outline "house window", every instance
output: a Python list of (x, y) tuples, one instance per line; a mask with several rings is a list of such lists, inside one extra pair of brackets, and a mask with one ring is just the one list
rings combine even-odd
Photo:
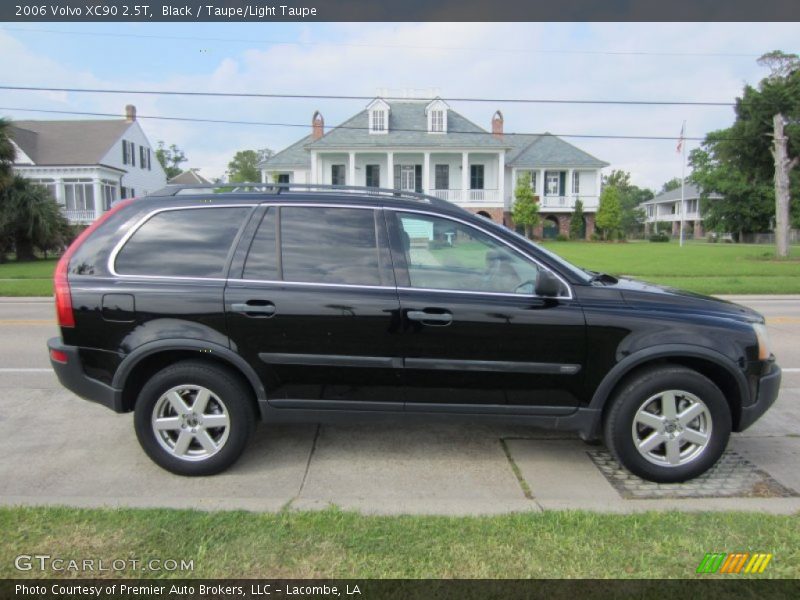
[(117, 199), (117, 183), (110, 180), (102, 180), (101, 183), (102, 198), (103, 210), (105, 211), (110, 209), (113, 204)]
[(142, 169), (146, 168), (146, 158), (145, 149), (144, 145), (139, 147), (140, 161), (140, 166)]
[(484, 189), (484, 165), (470, 165), (470, 189), (476, 190), (479, 189)]
[(560, 196), (559, 182), (560, 184), (560, 174), (557, 172), (546, 172), (545, 179), (546, 177), (546, 192), (545, 192), (547, 196)]
[(277, 174), (277, 181), (275, 182), (282, 184), (286, 184), (290, 183), (290, 175), (287, 173), (279, 173), (281, 174)]
[(385, 133), (387, 129), (386, 126), (386, 111), (382, 110), (373, 110), (370, 114), (370, 133)]
[(535, 191), (537, 188), (537, 172), (535, 171), (530, 171), (530, 179), (531, 189)]
[(129, 150), (128, 154), (130, 161), (131, 166), (136, 166), (135, 145), (135, 143), (131, 142), (129, 142)]
[(371, 187), (376, 188), (380, 187), (380, 165), (373, 164), (371, 165), (366, 165), (366, 181), (365, 183), (366, 187)]
[(94, 201), (94, 192), (92, 180), (88, 179), (64, 179), (65, 203), (65, 208), (69, 211), (93, 211), (95, 206)]
[(336, 165), (331, 165), (331, 185), (346, 185), (345, 166), (346, 165), (340, 164)]
[(449, 185), (449, 165), (445, 164), (436, 164), (435, 167), (435, 189), (440, 190), (448, 190), (450, 186)]
[(444, 132), (444, 110), (433, 110), (431, 113), (431, 132)]
[(53, 179), (32, 179), (31, 182), (32, 183), (39, 185), (47, 189), (54, 199), (58, 198), (57, 197), (57, 185)]
[(572, 193), (577, 195), (580, 191), (580, 173), (574, 170), (572, 178)]

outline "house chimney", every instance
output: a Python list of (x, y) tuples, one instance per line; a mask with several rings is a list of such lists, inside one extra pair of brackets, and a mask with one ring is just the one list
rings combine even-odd
[(492, 118), (492, 132), (493, 136), (501, 140), (503, 136), (503, 124), (504, 120), (501, 111), (497, 110), (494, 114)]
[(136, 107), (130, 104), (125, 106), (125, 115), (126, 121), (131, 122), (136, 121)]
[(316, 111), (312, 117), (312, 139), (317, 140), (324, 136), (324, 120), (320, 112)]

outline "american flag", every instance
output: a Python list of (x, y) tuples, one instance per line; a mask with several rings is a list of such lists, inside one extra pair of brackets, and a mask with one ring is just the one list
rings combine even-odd
[(684, 142), (685, 120), (682, 126), (676, 151), (679, 155), (681, 153), (683, 146)]

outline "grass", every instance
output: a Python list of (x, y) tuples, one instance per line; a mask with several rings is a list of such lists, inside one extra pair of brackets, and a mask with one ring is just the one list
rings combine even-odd
[(762, 577), (800, 578), (800, 517), (751, 513), (646, 513), (629, 515), (559, 512), (482, 517), (366, 516), (335, 510), (265, 514), (157, 509), (87, 509), (0, 507), (0, 574), (2, 578), (37, 576), (37, 572), (16, 572), (12, 562), (19, 553), (110, 560), (118, 558), (194, 560), (194, 572), (127, 572), (118, 575), (155, 577), (338, 578), (560, 578), (665, 578), (696, 577), (695, 570), (706, 552), (760, 551), (775, 555)]
[[(633, 242), (623, 243), (547, 242), (545, 246), (576, 265), (617, 275), (626, 275), (652, 282), (707, 294), (800, 294), (800, 246), (792, 247), (792, 257), (787, 260), (774, 260), (774, 247), (762, 245), (715, 244), (700, 241), (687, 243), (682, 249), (675, 241), (667, 243)], [(0, 264), (0, 296), (52, 296), (52, 275), (56, 259)], [(482, 267), (485, 263), (485, 249), (478, 244), (465, 243), (456, 248), (447, 247), (431, 251), (445, 263), (459, 262), (467, 266)]]

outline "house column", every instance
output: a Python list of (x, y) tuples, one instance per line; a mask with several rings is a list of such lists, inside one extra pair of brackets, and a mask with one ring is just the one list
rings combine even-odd
[(570, 198), (574, 198), (574, 179), (575, 169), (569, 169), (567, 175), (567, 181), (566, 183), (567, 189), (566, 191), (568, 192), (563, 195)]
[(94, 207), (94, 217), (95, 219), (100, 217), (104, 211), (102, 193), (102, 189), (99, 177), (95, 176), (92, 180), (93, 185)]
[(505, 196), (505, 151), (498, 152), (498, 191), (500, 202), (503, 207), (509, 206), (511, 202), (507, 202)]
[(427, 151), (423, 153), (422, 181), (422, 187), (423, 193), (428, 194), (430, 193), (430, 152)]
[(56, 177), (55, 180), (55, 198), (58, 204), (62, 206), (66, 207), (65, 189), (63, 177)]
[(469, 191), (469, 160), (467, 152), (462, 152), (462, 175), (461, 179), (462, 199), (464, 201), (468, 201), (470, 196)]
[(351, 185), (352, 186), (356, 185), (356, 180), (355, 157), (355, 152), (350, 151), (349, 154), (349, 169), (347, 185)]
[(311, 154), (311, 163), (310, 178), (309, 183), (315, 184), (318, 183), (318, 157), (316, 152), (312, 151)]
[(596, 185), (596, 195), (598, 199), (598, 206), (599, 204), (599, 198), (601, 194), (602, 188), (602, 173), (600, 169), (599, 168), (597, 172)]
[(539, 169), (539, 175), (537, 185), (538, 190), (537, 195), (541, 198), (539, 199), (543, 201), (545, 193), (545, 173), (546, 173), (545, 169)]
[(387, 175), (386, 173), (387, 180), (387, 184), (385, 187), (389, 189), (394, 189), (394, 163), (393, 152), (389, 151), (387, 153)]

